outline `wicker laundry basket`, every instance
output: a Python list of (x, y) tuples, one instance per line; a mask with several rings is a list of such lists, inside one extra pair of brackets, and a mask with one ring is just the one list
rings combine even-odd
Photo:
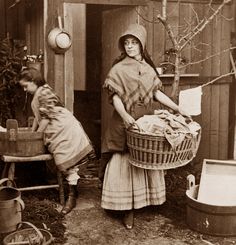
[(146, 169), (158, 170), (171, 169), (183, 166), (189, 163), (195, 156), (197, 152), (200, 143), (201, 135), (201, 130), (199, 130), (197, 136), (187, 135), (180, 145), (177, 146), (175, 150), (173, 150), (170, 144), (164, 136), (157, 136), (144, 134), (131, 129), (127, 131), (127, 144), (129, 149), (130, 155), (130, 163), (135, 166)]

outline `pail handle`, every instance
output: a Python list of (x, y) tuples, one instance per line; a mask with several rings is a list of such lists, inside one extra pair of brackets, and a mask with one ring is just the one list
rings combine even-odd
[(194, 175), (191, 174), (187, 176), (187, 190), (192, 190), (190, 189), (194, 188), (195, 184), (195, 179)]
[(39, 237), (40, 241), (40, 245), (42, 245), (44, 240), (43, 234), (41, 232), (36, 226), (29, 222), (23, 221), (24, 222), (20, 222), (18, 226), (18, 230), (19, 229), (21, 225), (25, 224), (29, 226), (34, 229), (37, 233), (37, 234)]
[(19, 197), (15, 198), (14, 200), (18, 201), (21, 207), (21, 211), (23, 211), (25, 208), (25, 204), (23, 200)]
[[(0, 184), (1, 186), (4, 182), (11, 181), (13, 184), (15, 188), (16, 186), (16, 185), (14, 181), (14, 180), (7, 178), (2, 178), (4, 179), (0, 179)], [(1, 187), (0, 186), (0, 188), (1, 188)]]

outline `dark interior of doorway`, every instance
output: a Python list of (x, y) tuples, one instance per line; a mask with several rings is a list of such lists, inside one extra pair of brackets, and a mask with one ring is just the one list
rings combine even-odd
[(101, 87), (102, 83), (101, 78), (101, 58), (102, 54), (101, 43), (101, 33), (102, 15), (103, 5), (97, 5), (87, 4), (86, 7), (86, 90), (82, 91), (74, 91), (74, 97), (75, 101), (74, 106), (74, 114), (79, 120), (82, 124), (85, 130), (93, 144), (95, 148), (98, 157), (100, 156), (101, 140)]

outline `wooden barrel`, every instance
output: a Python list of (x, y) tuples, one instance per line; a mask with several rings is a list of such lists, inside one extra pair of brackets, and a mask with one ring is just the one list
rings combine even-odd
[(7, 131), (5, 132), (0, 132), (0, 153), (1, 155), (22, 156), (34, 156), (42, 154), (44, 154), (46, 151), (43, 140), (43, 132), (32, 132), (30, 128), (18, 128), (17, 120), (11, 119), (7, 121)]
[(187, 223), (191, 229), (195, 230), (201, 233), (210, 235), (219, 236), (236, 236), (236, 206), (223, 206), (211, 205), (200, 202), (197, 201), (197, 198), (199, 186), (191, 183), (189, 190), (186, 191), (187, 207), (186, 205), (187, 219)]

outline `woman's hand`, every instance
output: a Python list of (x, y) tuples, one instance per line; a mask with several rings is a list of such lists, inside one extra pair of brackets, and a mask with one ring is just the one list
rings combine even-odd
[(124, 124), (126, 128), (128, 128), (134, 125), (135, 121), (135, 120), (132, 116), (127, 113), (123, 116), (123, 118)]
[(125, 109), (125, 108), (119, 96), (115, 94), (113, 97), (113, 103), (114, 107), (121, 117), (122, 118), (126, 128), (128, 128), (132, 126), (134, 124), (135, 120)]

